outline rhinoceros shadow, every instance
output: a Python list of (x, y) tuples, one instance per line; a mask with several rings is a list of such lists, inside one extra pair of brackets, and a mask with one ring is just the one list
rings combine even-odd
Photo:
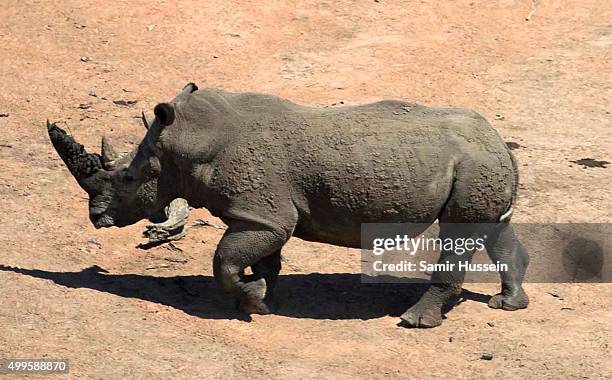
[[(398, 316), (417, 301), (426, 289), (426, 284), (418, 283), (363, 283), (360, 274), (342, 273), (322, 274), (281, 274), (275, 293), (276, 304), (274, 314), (297, 318), (326, 319), (371, 319), (389, 315)], [(86, 288), (117, 295), (122, 297), (139, 299), (169, 306), (183, 311), (188, 314), (202, 318), (215, 319), (237, 319), (249, 321), (249, 317), (237, 310), (235, 301), (217, 287), (213, 277), (204, 275), (163, 277), (134, 274), (110, 274), (101, 267), (93, 266), (77, 272), (57, 272), (0, 265), (0, 271), (13, 272), (37, 278), (50, 280), (59, 285), (71, 288)], [(467, 299), (486, 303), (490, 297), (485, 295), (464, 290), (458, 302), (448, 306), (445, 312)]]

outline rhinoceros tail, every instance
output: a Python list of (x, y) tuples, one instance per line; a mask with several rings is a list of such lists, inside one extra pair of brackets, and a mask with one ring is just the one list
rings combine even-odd
[(513, 207), (516, 201), (518, 191), (519, 179), (518, 164), (516, 158), (512, 152), (508, 147), (507, 151), (511, 160), (512, 165), (514, 173), (514, 185), (512, 191), (512, 196), (510, 204), (508, 208), (504, 214), (499, 217), (499, 222), (508, 222), (513, 214)]

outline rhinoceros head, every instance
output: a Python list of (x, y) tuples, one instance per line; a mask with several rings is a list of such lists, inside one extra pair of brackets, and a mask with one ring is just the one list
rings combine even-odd
[[(117, 154), (107, 139), (103, 137), (101, 154), (90, 153), (70, 135), (53, 123), (47, 122), (48, 134), (55, 149), (77, 182), (89, 194), (89, 218), (96, 228), (115, 226), (120, 227), (128, 225), (158, 213), (177, 195), (172, 192), (176, 189), (176, 171), (171, 168), (164, 168), (163, 154), (159, 146), (159, 137), (164, 128), (174, 123), (175, 118), (174, 109), (171, 103), (159, 103), (154, 110), (155, 116), (154, 120), (147, 120), (143, 112), (143, 122), (148, 131), (136, 149), (129, 153)], [(196, 85), (188, 84), (182, 93), (197, 91)]]

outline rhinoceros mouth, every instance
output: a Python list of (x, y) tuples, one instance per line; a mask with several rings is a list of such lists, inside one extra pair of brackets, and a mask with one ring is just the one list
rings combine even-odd
[(115, 226), (115, 222), (114, 220), (110, 215), (106, 214), (102, 214), (98, 215), (92, 215), (91, 218), (92, 224), (93, 224), (95, 228), (99, 229), (100, 228), (105, 228)]

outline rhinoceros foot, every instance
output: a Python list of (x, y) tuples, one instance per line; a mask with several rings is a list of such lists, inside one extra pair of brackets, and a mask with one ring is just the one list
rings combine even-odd
[(488, 302), (488, 306), (495, 309), (501, 309), (509, 311), (512, 311), (525, 308), (527, 307), (529, 302), (528, 297), (522, 287), (509, 294), (505, 294), (503, 292), (492, 297)]
[(271, 308), (266, 301), (267, 286), (265, 279), (261, 278), (257, 280), (245, 283), (242, 288), (244, 295), (240, 301), (239, 308), (248, 314), (261, 314), (263, 315), (271, 313)]
[(435, 327), (441, 325), (443, 319), (442, 316), (440, 307), (424, 304), (419, 302), (406, 311), (405, 313), (401, 315), (401, 321), (399, 325), (403, 327), (428, 328)]

